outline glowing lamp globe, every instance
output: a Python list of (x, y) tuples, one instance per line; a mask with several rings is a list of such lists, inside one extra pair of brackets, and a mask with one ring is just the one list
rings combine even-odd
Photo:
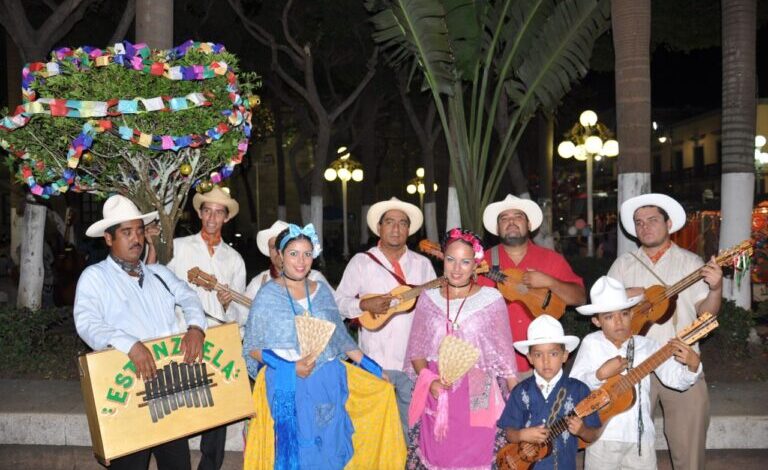
[(575, 147), (574, 158), (579, 161), (586, 161), (588, 157), (588, 154), (586, 149), (584, 145), (579, 145)]
[(588, 136), (584, 144), (587, 152), (593, 154), (597, 154), (601, 152), (603, 145), (602, 139), (598, 136)]
[(335, 180), (337, 176), (337, 171), (332, 168), (327, 168), (324, 173), (324, 177), (327, 181), (331, 182)]
[(412, 184), (408, 184), (406, 189), (408, 194), (415, 194), (417, 190), (416, 185)]
[(364, 175), (363, 170), (358, 168), (358, 169), (353, 170), (351, 176), (352, 176), (352, 180), (356, 182), (361, 182), (363, 179)]
[(351, 172), (346, 168), (341, 168), (337, 171), (339, 179), (343, 181), (349, 181), (351, 178)]
[(559, 155), (563, 158), (567, 159), (572, 157), (575, 153), (576, 147), (571, 141), (562, 141), (558, 146), (557, 151)]
[(616, 157), (619, 153), (619, 144), (615, 139), (610, 139), (603, 144), (602, 155), (609, 157)]
[(580, 124), (585, 127), (589, 127), (594, 126), (597, 122), (598, 118), (596, 112), (589, 110), (585, 110), (587, 111), (582, 112), (579, 118)]

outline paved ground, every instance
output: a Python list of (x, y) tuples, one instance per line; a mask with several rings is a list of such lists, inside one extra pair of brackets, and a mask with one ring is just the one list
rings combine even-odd
[[(104, 467), (100, 466), (93, 458), (89, 447), (35, 446), (0, 445), (0, 470), (11, 469), (18, 470), (35, 469), (58, 470), (103, 470)], [(733, 469), (744, 470), (765, 470), (768, 459), (768, 450), (714, 450), (706, 452), (707, 462), (707, 470)], [(227, 452), (224, 463), (223, 470), (234, 470), (242, 468), (241, 464), (242, 454), (238, 452)], [(658, 470), (671, 470), (668, 453), (664, 451), (658, 451)], [(199, 459), (199, 452), (193, 451), (192, 456), (193, 468), (195, 468)], [(582, 469), (581, 457), (577, 469)], [(153, 462), (149, 469), (156, 468)]]

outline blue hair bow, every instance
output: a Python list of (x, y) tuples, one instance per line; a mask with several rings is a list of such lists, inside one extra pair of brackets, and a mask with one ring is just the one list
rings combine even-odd
[(309, 238), (313, 247), (312, 255), (314, 259), (321, 253), (322, 249), (319, 240), (319, 238), (312, 223), (311, 223), (301, 228), (294, 224), (288, 224), (288, 234), (280, 240), (279, 250), (281, 251), (286, 247), (287, 243), (296, 238), (303, 235)]

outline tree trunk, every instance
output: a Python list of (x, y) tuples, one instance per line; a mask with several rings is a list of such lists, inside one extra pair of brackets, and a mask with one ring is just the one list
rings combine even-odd
[[(722, 78), (722, 174), (720, 248), (727, 248), (751, 236), (751, 222), (754, 197), (754, 140), (756, 125), (756, 20), (757, 1), (753, 0), (722, 0), (722, 55), (723, 59)], [(731, 279), (724, 279), (724, 297), (734, 300), (737, 305), (747, 309), (751, 307), (750, 272), (745, 272), (738, 283)]]
[(21, 243), (19, 287), (17, 297), (17, 307), (36, 311), (40, 309), (42, 304), (42, 292), (44, 277), (43, 252), (44, 248), (44, 238), (47, 207), (35, 204), (26, 204), (23, 223), (25, 230)]
[(320, 122), (318, 125), (317, 139), (315, 145), (313, 155), (313, 167), (311, 181), (310, 219), (314, 226), (319, 238), (321, 245), (323, 241), (323, 197), (324, 181), (323, 174), (328, 162), (327, 158), (329, 150), (331, 129), (329, 122)]
[(277, 215), (279, 220), (285, 221), (287, 214), (285, 189), (285, 155), (283, 147), (283, 136), (284, 130), (281, 106), (277, 105), (273, 107), (275, 120), (275, 132), (277, 175), (277, 196), (278, 202)]
[(150, 48), (157, 49), (169, 49), (173, 47), (173, 26), (174, 16), (173, 14), (174, 4), (173, 0), (137, 0), (136, 5), (136, 23), (135, 30), (137, 43), (146, 43)]
[[(21, 245), (23, 228), (22, 223), (23, 219), (24, 201), (24, 188), (16, 182), (14, 172), (10, 172), (10, 257), (18, 266), (20, 261), (17, 252), (17, 248)], [(22, 59), (17, 48), (10, 35), (6, 32), (5, 36), (6, 52), (6, 66), (8, 109), (12, 112), (21, 102), (21, 71), (23, 67)]]
[[(620, 143), (620, 154), (618, 158), (619, 208), (624, 201), (630, 198), (650, 191), (651, 98), (650, 63), (651, 0), (611, 0), (611, 16), (615, 54), (615, 77), (617, 124), (617, 138)], [(618, 233), (618, 255), (634, 249), (635, 244), (622, 233)]]

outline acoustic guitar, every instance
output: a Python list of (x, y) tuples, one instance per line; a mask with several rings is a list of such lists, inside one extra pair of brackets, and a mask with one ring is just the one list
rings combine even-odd
[[(652, 324), (663, 324), (671, 317), (675, 310), (675, 299), (678, 294), (702, 279), (701, 267), (671, 286), (653, 285), (644, 290), (644, 298), (640, 303), (630, 309), (632, 316), (631, 328), (633, 334), (645, 335)], [(751, 256), (753, 252), (751, 240), (746, 240), (723, 252), (715, 258), (715, 262), (722, 267), (730, 263), (734, 258), (740, 256)]]
[[(395, 315), (411, 311), (415, 305), (417, 299), (422, 291), (442, 287), (446, 282), (446, 278), (443, 276), (418, 286), (413, 287), (406, 285), (402, 285), (393, 289), (387, 294), (368, 294), (361, 297), (362, 300), (378, 297), (385, 295), (391, 295), (397, 303), (393, 305), (385, 312), (381, 314), (375, 315), (370, 312), (366, 311), (358, 318), (362, 327), (370, 331), (377, 331), (387, 324), (391, 319)], [(488, 272), (488, 266), (484, 263), (477, 266), (475, 270), (475, 274), (482, 274)]]
[[(628, 371), (626, 375), (618, 374), (607, 379), (604, 384), (576, 405), (571, 413), (555, 422), (549, 429), (551, 433), (543, 444), (523, 443), (512, 443), (502, 448), (497, 455), (497, 467), (502, 470), (527, 470), (535, 463), (547, 457), (551, 452), (552, 441), (567, 431), (567, 418), (571, 416), (585, 417), (597, 411), (604, 429), (605, 424), (613, 417), (630, 409), (636, 400), (635, 386), (664, 362), (673, 356), (674, 345), (666, 344), (636, 367)], [(716, 316), (705, 312), (693, 323), (678, 334), (678, 338), (690, 346), (701, 339), (718, 326)]]
[(188, 282), (195, 285), (210, 291), (214, 290), (218, 292), (230, 292), (234, 301), (250, 309), (252, 302), (252, 300), (243, 294), (236, 291), (218, 282), (217, 278), (213, 275), (199, 269), (199, 267), (194, 267), (188, 270)]
[[(498, 290), (508, 302), (521, 302), (534, 318), (546, 314), (558, 319), (565, 313), (566, 303), (549, 289), (543, 288), (528, 288), (523, 282), (524, 271), (513, 268), (502, 270), (493, 268), (483, 275), (496, 283)], [(419, 249), (425, 253), (442, 260), (443, 254), (438, 244), (430, 240), (419, 241)]]

